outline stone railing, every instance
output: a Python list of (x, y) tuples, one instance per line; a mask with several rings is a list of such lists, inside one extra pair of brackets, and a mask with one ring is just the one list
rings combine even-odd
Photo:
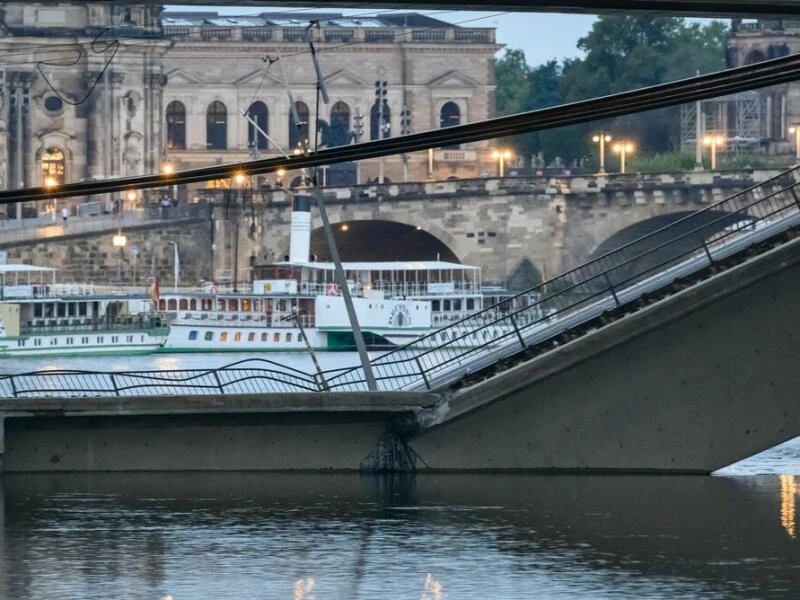
[[(378, 28), (356, 27), (328, 27), (310, 30), (314, 40), (321, 43), (339, 44), (344, 43), (374, 43), (378, 44), (398, 42), (471, 44), (495, 44), (495, 30), (490, 28), (460, 28), (456, 27), (434, 28), (410, 28), (394, 27)], [(224, 42), (273, 42), (306, 43), (309, 30), (305, 27), (257, 26), (252, 27), (178, 26), (166, 25), (163, 33), (177, 42), (217, 41)]]

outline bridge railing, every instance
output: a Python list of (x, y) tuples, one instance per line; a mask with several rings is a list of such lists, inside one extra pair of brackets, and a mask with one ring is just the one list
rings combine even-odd
[[(740, 252), (800, 223), (800, 172), (797, 167), (607, 253), (539, 285), (374, 359), (371, 363), (380, 390), (441, 389), (474, 372), (552, 338)], [(81, 371), (51, 371), (1, 376), (0, 396), (114, 396), (228, 394), (325, 391), (363, 391), (367, 389), (362, 367), (326, 371), (321, 377), (263, 359), (249, 359), (219, 369), (104, 373)]]
[[(464, 376), (554, 337), (682, 278), (697, 272), (800, 222), (800, 170), (794, 168), (731, 197), (700, 210), (528, 290), (504, 302), (511, 309), (503, 312), (492, 306), (373, 360), (371, 365), (380, 389), (436, 389), (453, 383)], [(354, 390), (364, 388), (363, 370), (359, 367), (325, 377), (330, 389)], [(516, 307), (524, 296), (540, 298), (526, 305)]]

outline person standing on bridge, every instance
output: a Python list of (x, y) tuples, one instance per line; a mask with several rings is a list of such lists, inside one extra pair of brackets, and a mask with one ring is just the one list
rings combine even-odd
[(67, 228), (68, 224), (67, 223), (69, 215), (69, 208), (65, 206), (66, 207), (62, 207), (62, 211), (61, 209), (63, 224), (64, 228)]

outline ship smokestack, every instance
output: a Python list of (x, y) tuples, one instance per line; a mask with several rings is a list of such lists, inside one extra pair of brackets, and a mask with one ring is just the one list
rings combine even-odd
[(305, 263), (309, 262), (311, 225), (310, 220), (310, 205), (311, 197), (307, 195), (295, 194), (293, 201), (290, 232), (290, 248), (289, 261), (295, 263)]

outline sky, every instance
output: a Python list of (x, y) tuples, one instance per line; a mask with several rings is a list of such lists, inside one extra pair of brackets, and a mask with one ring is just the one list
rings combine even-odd
[[(597, 17), (589, 15), (572, 15), (548, 13), (518, 13), (419, 10), (419, 12), (444, 21), (468, 27), (495, 27), (497, 31), (497, 42), (511, 49), (522, 49), (530, 66), (536, 66), (544, 63), (551, 59), (560, 59), (583, 56), (576, 46), (578, 39), (588, 33)], [(273, 7), (223, 6), (206, 5), (208, 6), (168, 6), (167, 10), (206, 11), (215, 11), (222, 15), (238, 15), (257, 14), (261, 12), (292, 12), (300, 16), (315, 9), (290, 9)], [(326, 12), (340, 12), (346, 15), (375, 15), (385, 10), (323, 8), (318, 10)], [(392, 12), (410, 12), (397, 10)]]

